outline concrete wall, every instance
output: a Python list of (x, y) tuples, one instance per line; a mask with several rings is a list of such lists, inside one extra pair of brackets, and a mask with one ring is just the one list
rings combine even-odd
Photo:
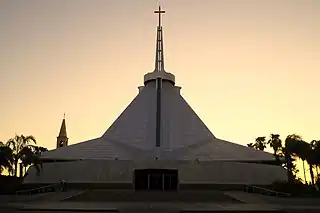
[(158, 168), (175, 169), (179, 169), (179, 182), (187, 184), (195, 183), (212, 184), (249, 184), (266, 185), (278, 180), (286, 180), (286, 173), (284, 169), (277, 166), (258, 164), (216, 161), (210, 162), (201, 162), (197, 163), (193, 161), (127, 161), (115, 160), (111, 161), (97, 160), (85, 160), (73, 162), (46, 163), (40, 176), (37, 176), (34, 168), (30, 168), (26, 177), (24, 183), (57, 183), (63, 179), (70, 183), (133, 183), (133, 173), (134, 169)]

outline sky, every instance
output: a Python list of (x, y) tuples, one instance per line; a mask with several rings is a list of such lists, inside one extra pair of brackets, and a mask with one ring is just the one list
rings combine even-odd
[[(181, 93), (216, 137), (245, 145), (254, 141), (257, 136), (268, 136), (272, 133), (281, 134), (283, 141), (287, 135), (294, 133), (299, 134), (307, 141), (320, 138), (319, 126), (320, 114), (320, 88), (318, 84), (320, 76), (320, 1), (313, 0), (162, 0), (161, 4), (166, 13), (163, 17), (165, 70), (176, 75), (176, 85), (183, 87)], [(138, 93), (137, 87), (143, 85), (143, 74), (154, 70), (155, 45), (157, 18), (152, 12), (157, 9), (159, 1), (153, 0), (27, 0), (0, 0), (0, 9), (0, 141), (6, 141), (16, 134), (35, 135), (39, 145), (52, 149), (56, 147), (56, 139), (65, 112), (69, 145), (101, 136)]]

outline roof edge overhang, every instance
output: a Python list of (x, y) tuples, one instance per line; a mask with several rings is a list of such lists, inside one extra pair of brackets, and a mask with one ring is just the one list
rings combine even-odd
[[(274, 165), (281, 166), (283, 162), (278, 160), (245, 160), (227, 159), (207, 160), (192, 159), (188, 160), (165, 159), (154, 159), (154, 161), (167, 161), (186, 162), (206, 163), (213, 162), (219, 162), (217, 161), (225, 162), (244, 163), (262, 164), (269, 165)], [(119, 159), (115, 157), (116, 158), (110, 159), (112, 158), (55, 158), (43, 158), (41, 159), (43, 163), (65, 162), (70, 162), (88, 160), (96, 160), (115, 161), (143, 161), (147, 159), (134, 160), (130, 159)], [(150, 160), (149, 157), (148, 160)]]
[(273, 160), (245, 160), (241, 161), (234, 161), (232, 162), (247, 163), (261, 164), (272, 165), (278, 165), (278, 166), (282, 165), (282, 162), (281, 161)]

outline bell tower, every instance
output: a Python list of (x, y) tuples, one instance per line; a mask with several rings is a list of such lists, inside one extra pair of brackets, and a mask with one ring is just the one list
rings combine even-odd
[(64, 116), (61, 126), (59, 134), (57, 138), (57, 141), (56, 148), (59, 148), (68, 146), (68, 140), (66, 128), (65, 113)]

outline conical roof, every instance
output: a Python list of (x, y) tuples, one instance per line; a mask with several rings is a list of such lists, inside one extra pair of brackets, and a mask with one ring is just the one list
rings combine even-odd
[[(173, 86), (170, 82), (163, 82), (161, 93), (161, 120), (160, 125), (161, 133), (159, 149), (169, 150), (173, 150), (200, 143), (213, 140), (215, 137), (192, 109), (180, 94), (180, 87)], [(156, 82), (149, 82), (140, 92), (124, 111), (105, 133), (102, 137), (108, 139), (144, 150), (148, 150), (156, 148), (156, 114), (157, 106)]]
[(159, 147), (156, 146), (156, 106), (157, 102), (156, 95), (156, 82), (150, 82), (141, 89), (139, 93), (122, 113), (101, 137), (44, 153), (42, 158), (59, 159), (111, 159), (128, 160), (151, 159), (156, 156), (159, 160), (163, 159), (170, 160), (194, 160), (196, 159), (204, 161), (220, 160), (241, 161), (269, 161), (274, 160), (273, 155), (237, 144), (229, 142), (216, 138), (206, 126), (199, 117), (180, 94), (180, 87), (174, 86), (169, 82), (163, 82), (161, 97), (161, 138)]
[(58, 138), (59, 137), (67, 137), (66, 124), (65, 117), (62, 122), (59, 134)]

